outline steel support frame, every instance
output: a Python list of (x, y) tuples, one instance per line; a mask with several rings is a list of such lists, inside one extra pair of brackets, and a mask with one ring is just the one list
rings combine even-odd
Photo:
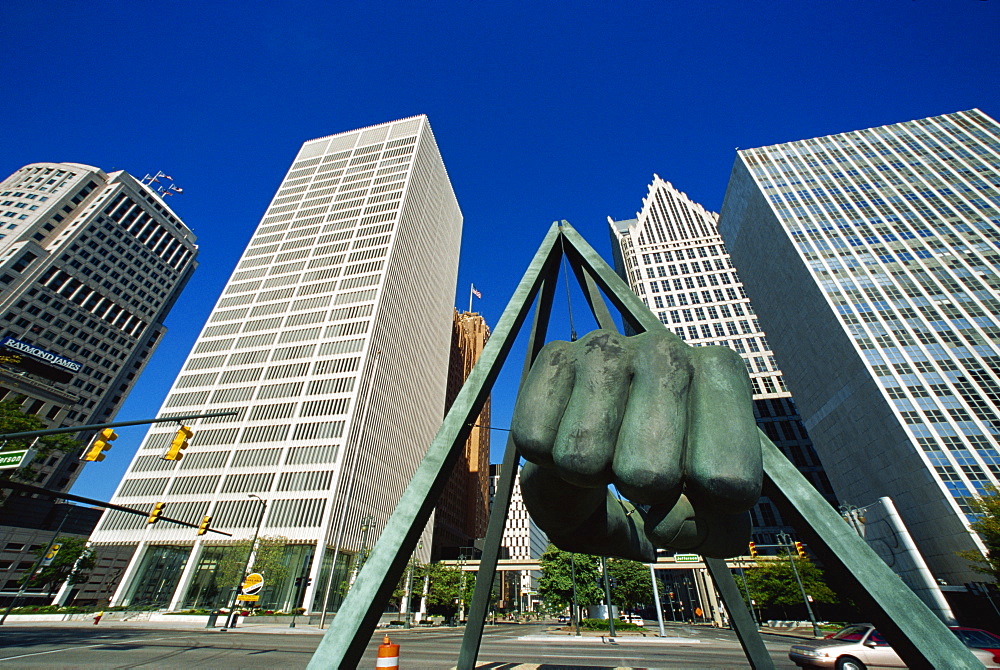
[[(574, 270), (597, 321), (603, 327), (612, 327), (610, 313), (598, 291), (602, 291), (634, 333), (665, 327), (571, 225), (554, 223), (549, 229), (477, 363), (455, 401), (344, 603), (309, 663), (309, 669), (357, 667), (380, 616), (403, 571), (473, 423), (491, 389), (536, 296), (544, 285), (525, 365), (526, 370), (543, 342), (559, 262), (564, 253)], [(857, 602), (867, 604), (867, 613), (910, 668), (948, 667), (956, 670), (982, 667), (969, 651), (842, 519), (763, 433), (759, 433), (764, 457), (765, 491), (780, 507), (821, 558), (853, 586)], [(463, 670), (474, 668), (511, 491), (519, 457), (508, 440), (500, 495), (507, 494), (491, 515), (484, 553), (458, 667)], [(774, 667), (725, 561), (705, 559), (718, 586), (752, 668)], [(494, 570), (485, 563), (492, 559)]]

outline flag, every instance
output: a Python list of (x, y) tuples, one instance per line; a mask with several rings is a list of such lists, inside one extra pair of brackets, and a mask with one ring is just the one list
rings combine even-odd
[(161, 173), (161, 177), (162, 175), (166, 180), (173, 181), (173, 179), (171, 176), (167, 175)]
[(178, 193), (183, 193), (183, 189), (172, 184), (169, 188), (169, 189)]
[(478, 290), (476, 289), (474, 285), (471, 285), (471, 293), (477, 298), (482, 299), (482, 293)]

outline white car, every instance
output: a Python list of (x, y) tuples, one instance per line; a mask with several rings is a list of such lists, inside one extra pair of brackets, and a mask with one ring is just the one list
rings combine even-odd
[(634, 614), (624, 614), (620, 616), (621, 621), (634, 624), (643, 628), (645, 624), (643, 618), (638, 615)]

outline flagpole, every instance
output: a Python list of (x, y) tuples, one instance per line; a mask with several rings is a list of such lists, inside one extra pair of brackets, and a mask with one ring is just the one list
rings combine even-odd
[(473, 312), (472, 311), (473, 301), (473, 294), (474, 284), (470, 284), (469, 306), (469, 313)]

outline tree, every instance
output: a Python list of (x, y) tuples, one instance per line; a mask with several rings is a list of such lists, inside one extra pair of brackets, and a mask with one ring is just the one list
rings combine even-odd
[[(752, 599), (762, 606), (775, 605), (783, 609), (792, 606), (805, 606), (787, 555), (771, 560), (758, 561), (756, 567), (745, 571), (747, 585)], [(837, 596), (825, 583), (822, 571), (808, 559), (793, 558), (806, 594), (812, 597), (816, 603), (837, 603)]]
[[(83, 445), (66, 434), (58, 434), (32, 438), (24, 438), (8, 440), (3, 448), (4, 452), (35, 447), (38, 456), (46, 456), (54, 451), (63, 452), (70, 452), (80, 449)], [(36, 431), (46, 429), (46, 424), (37, 416), (26, 414), (22, 411), (19, 402), (3, 401), (0, 405), (0, 433), (6, 434)], [(21, 479), (27, 481), (33, 480), (36, 468), (29, 464), (23, 468), (0, 471), (0, 479)], [(36, 457), (36, 461), (44, 460)]]
[(574, 554), (558, 549), (554, 544), (550, 544), (540, 559), (542, 574), (538, 582), (539, 592), (549, 608), (553, 611), (560, 611), (573, 603), (573, 583), (572, 574), (575, 566), (577, 604), (582, 605), (599, 604), (603, 598), (603, 591), (599, 585), (600, 565), (598, 557), (586, 554)]
[[(256, 552), (247, 572), (252, 573), (260, 573), (264, 578), (266, 587), (274, 587), (283, 583), (288, 574), (288, 566), (284, 563), (285, 548), (289, 541), (288, 537), (278, 536), (262, 536), (257, 538)], [(231, 545), (218, 563), (215, 573), (215, 584), (221, 589), (221, 593), (229, 593), (243, 578), (243, 569), (251, 549), (251, 539), (237, 541)]]
[(996, 582), (1000, 583), (1000, 490), (990, 485), (981, 496), (966, 499), (973, 512), (978, 517), (969, 526), (977, 532), (986, 546), (987, 551), (985, 556), (977, 550), (973, 550), (957, 552), (959, 556), (968, 560), (972, 563), (972, 570), (990, 576)]
[[(93, 551), (87, 548), (85, 539), (70, 537), (56, 539), (52, 546), (59, 545), (59, 549), (48, 565), (43, 567), (36, 573), (27, 575), (22, 579), (22, 583), (26, 582), (31, 586), (47, 589), (48, 595), (52, 596), (63, 583), (68, 581), (70, 585), (85, 582), (90, 574), (84, 574), (95, 566), (95, 559)], [(38, 549), (37, 555), (41, 557), (45, 554), (46, 548)]]
[(634, 610), (641, 606), (655, 603), (649, 567), (645, 564), (630, 560), (613, 558), (608, 560), (608, 573), (612, 580), (611, 600), (624, 610)]

